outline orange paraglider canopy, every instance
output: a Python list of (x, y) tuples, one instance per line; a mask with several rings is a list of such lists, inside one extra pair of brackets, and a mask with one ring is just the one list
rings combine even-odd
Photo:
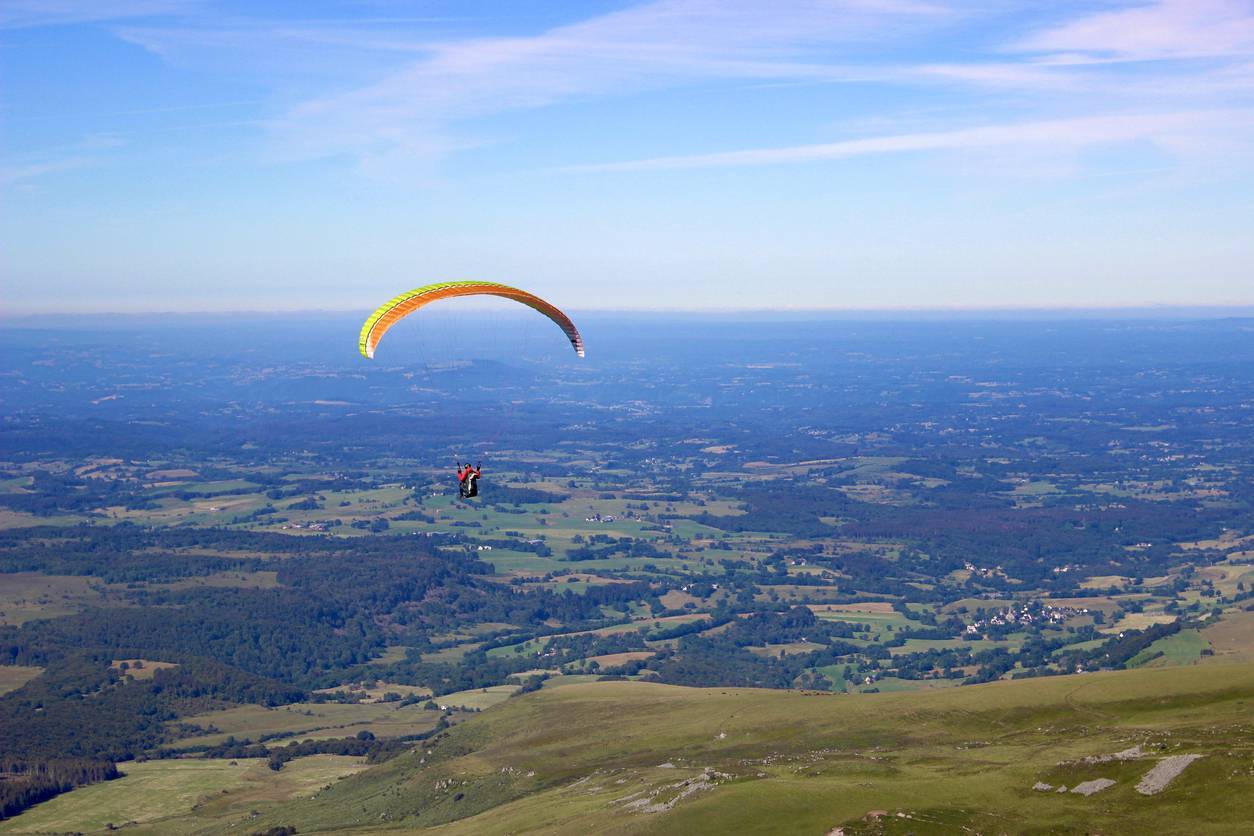
[(498, 283), (475, 281), (463, 281), (433, 284), (417, 288), (387, 301), (368, 318), (362, 329), (358, 348), (364, 357), (372, 360), (379, 342), (387, 331), (396, 323), (411, 313), (435, 301), (462, 296), (489, 295), (514, 300), (530, 307), (547, 317), (563, 330), (579, 357), (585, 357), (583, 340), (573, 322), (561, 310), (537, 296), (526, 291)]

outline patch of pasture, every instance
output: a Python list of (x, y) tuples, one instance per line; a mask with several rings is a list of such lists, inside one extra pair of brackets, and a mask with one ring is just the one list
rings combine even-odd
[(401, 645), (390, 645), (385, 648), (385, 652), (375, 659), (371, 660), (371, 664), (386, 665), (405, 661), (408, 657), (408, 647)]
[(817, 614), (821, 611), (837, 613), (845, 612), (854, 613), (866, 613), (888, 615), (896, 612), (893, 608), (893, 603), (886, 601), (859, 601), (861, 602), (827, 604), (811, 607)]
[(152, 832), (167, 834), (193, 833), (206, 827), (205, 819), (231, 813), (242, 818), (259, 805), (307, 797), (337, 779), (365, 768), (364, 759), (330, 755), (318, 755), (291, 761), (279, 772), (272, 771), (264, 759), (220, 759), (156, 760), (121, 764), (123, 778), (80, 788), (53, 798), (0, 825), (0, 833), (65, 833), (100, 832), (125, 825), (153, 827)]
[[(1052, 597), (1044, 599), (1046, 603), (1056, 606), (1080, 610), (1086, 609), (1091, 612), (1097, 610), (1109, 615), (1121, 609), (1120, 601), (1109, 596), (1095, 596), (1093, 597)], [(1145, 600), (1145, 596), (1129, 596), (1141, 600)]]
[(419, 716), (399, 718), (393, 716), (400, 712), (421, 712), (418, 706), (399, 707), (389, 703), (344, 704), (338, 703), (300, 703), (275, 708), (253, 705), (240, 706), (171, 721), (170, 725), (195, 725), (212, 732), (208, 734), (189, 736), (168, 744), (164, 748), (177, 749), (202, 745), (218, 745), (230, 737), (255, 741), (264, 736), (282, 733), (292, 733), (295, 739), (302, 739), (299, 735), (315, 732), (333, 732), (326, 737), (345, 737), (354, 735), (369, 724), (383, 721), (406, 722)]
[(466, 642), (460, 644), (438, 649), (432, 652), (422, 654), (420, 659), (424, 662), (460, 662), (467, 653), (481, 646), (482, 642)]
[(583, 684), (591, 682), (595, 682), (599, 680), (601, 674), (561, 674), (559, 675), (550, 677), (543, 682), (542, 688), (549, 689), (578, 684)]
[(34, 480), (32, 476), (17, 476), (19, 477), (0, 478), (0, 493), (8, 494), (17, 493), (22, 493), (33, 484)]
[(688, 540), (704, 538), (718, 540), (729, 538), (729, 533), (717, 528), (686, 519), (672, 519), (667, 521), (672, 535)]
[(862, 684), (857, 686), (856, 690), (860, 693), (893, 693), (935, 690), (953, 688), (960, 685), (962, 680), (958, 679), (926, 679), (922, 680), (906, 679), (895, 677), (886, 677), (872, 681), (871, 685)]
[(841, 621), (864, 625), (868, 628), (869, 638), (878, 642), (890, 637), (898, 630), (918, 625), (899, 613), (894, 612), (890, 613), (847, 612), (824, 610), (819, 610), (814, 606), (810, 607), (820, 619), (834, 621)]
[(137, 681), (152, 679), (158, 670), (168, 669), (177, 667), (177, 663), (136, 658), (129, 659), (116, 659), (111, 661), (111, 668)]
[(432, 698), (441, 707), (453, 707), (484, 710), (504, 702), (517, 692), (521, 686), (515, 685), (499, 685), (478, 689), (472, 689)]
[(1210, 644), (1214, 652), (1213, 662), (1254, 662), (1254, 610), (1226, 611), (1218, 621), (1204, 628), (1201, 632), (1202, 637)]
[(1001, 642), (983, 639), (969, 640), (958, 638), (952, 639), (907, 639), (904, 645), (889, 648), (892, 656), (914, 653), (926, 652), (930, 650), (940, 650), (962, 648), (968, 649), (973, 653), (1000, 647), (1008, 649), (1015, 649), (1016, 643), (1008, 641)]
[(701, 599), (681, 590), (675, 589), (667, 591), (660, 599), (663, 605), (669, 609), (677, 609), (682, 607), (686, 604), (701, 605)]
[[(490, 658), (496, 658), (514, 656), (535, 656), (544, 649), (552, 637), (546, 636), (510, 645), (492, 648), (486, 651), (486, 655)], [(424, 654), (424, 660), (429, 658)]]
[(582, 661), (586, 663), (597, 662), (602, 669), (620, 666), (632, 661), (641, 661), (654, 657), (655, 651), (631, 651), (588, 657)]
[(847, 593), (834, 586), (815, 586), (794, 584), (759, 585), (760, 592), (755, 595), (755, 600), (772, 602), (779, 601), (799, 603), (821, 602), (831, 598), (844, 597)]
[(41, 516), (25, 512), (6, 509), (0, 509), (0, 529), (7, 529), (26, 528), (40, 526), (71, 526), (87, 521), (89, 517), (81, 515), (63, 515)]
[(59, 617), (72, 614), (103, 599), (99, 579), (88, 576), (47, 575), (33, 572), (0, 574), (0, 625), (19, 626), (31, 620)]
[[(950, 614), (962, 611), (974, 612), (980, 609), (990, 610), (1007, 608), (1014, 604), (1015, 600), (1004, 598), (962, 598), (945, 605), (941, 609), (941, 613)], [(1061, 602), (1054, 601), (1061, 606)]]
[[(151, 589), (159, 589), (181, 590), (201, 588), (273, 589), (278, 587), (277, 571), (260, 570), (248, 572), (221, 572), (203, 576), (184, 578), (172, 582), (147, 585)], [(109, 588), (126, 587), (126, 584), (116, 584)]]
[(480, 560), (491, 565), (498, 574), (544, 575), (553, 572), (560, 572), (568, 569), (572, 564), (552, 557), (543, 557), (530, 553), (497, 548), (490, 552), (474, 552), (475, 556)]
[(364, 703), (383, 703), (388, 694), (396, 694), (403, 698), (412, 696), (425, 697), (430, 696), (431, 691), (428, 687), (386, 682), (382, 680), (376, 680), (372, 682), (353, 683), (332, 688), (319, 689), (318, 693), (346, 693), (357, 698)]
[(1127, 662), (1127, 667), (1160, 667), (1195, 664), (1201, 659), (1202, 651), (1209, 648), (1209, 644), (1198, 630), (1183, 630), (1154, 642)]
[(13, 691), (21, 687), (31, 680), (43, 673), (44, 668), (32, 666), (0, 665), (0, 695)]
[(1088, 651), (1096, 648), (1104, 644), (1109, 640), (1109, 636), (1101, 638), (1078, 642), (1067, 645), (1054, 651), (1052, 655), (1056, 657), (1066, 654), (1072, 651)]
[(746, 647), (748, 651), (757, 655), (775, 658), (808, 653), (826, 648), (826, 645), (805, 641)]

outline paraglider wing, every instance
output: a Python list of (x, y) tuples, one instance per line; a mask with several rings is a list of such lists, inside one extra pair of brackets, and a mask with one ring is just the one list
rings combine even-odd
[(407, 292), (387, 301), (366, 320), (360, 335), (359, 350), (364, 357), (372, 359), (382, 337), (394, 324), (409, 314), (435, 301), (462, 296), (489, 295), (510, 299), (527, 305), (550, 319), (563, 330), (579, 357), (585, 357), (583, 340), (574, 324), (562, 311), (539, 297), (520, 289), (492, 282), (463, 281), (428, 285)]

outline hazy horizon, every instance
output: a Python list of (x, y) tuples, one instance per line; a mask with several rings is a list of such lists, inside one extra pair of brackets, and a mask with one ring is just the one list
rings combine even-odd
[[(658, 309), (568, 308), (570, 314), (582, 319), (735, 320), (772, 322), (798, 320), (868, 322), (962, 322), (1110, 320), (1175, 321), (1254, 318), (1254, 305), (1161, 305), (1157, 306), (1065, 307), (1004, 307), (758, 308), (715, 309), (689, 308)], [(188, 321), (241, 317), (253, 320), (276, 319), (298, 320), (359, 317), (368, 314), (369, 308), (318, 308), (274, 310), (240, 308), (233, 310), (167, 310), (70, 312), (38, 311), (16, 313), (0, 312), (0, 321), (12, 327), (121, 322), (152, 322), (154, 317), (170, 317)], [(495, 317), (526, 319), (536, 316), (532, 312), (492, 308)], [(469, 301), (459, 307), (464, 311), (486, 310)], [(439, 318), (442, 312), (434, 309), (427, 316)]]

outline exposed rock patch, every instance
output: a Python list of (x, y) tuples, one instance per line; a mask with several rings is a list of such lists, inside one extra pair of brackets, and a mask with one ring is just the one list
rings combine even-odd
[(1085, 796), (1089, 796), (1113, 786), (1116, 782), (1113, 780), (1104, 778), (1083, 782), (1078, 784), (1070, 790), (1071, 793), (1080, 794)]
[(1144, 795), (1153, 795), (1162, 791), (1192, 763), (1204, 756), (1195, 754), (1169, 756), (1163, 759), (1143, 777), (1136, 787), (1137, 791)]
[(1119, 761), (1135, 760), (1145, 756), (1142, 748), (1139, 744), (1128, 749), (1119, 752), (1103, 755), (1096, 755), (1083, 758), (1081, 762), (1087, 764), (1098, 764)]
[[(669, 811), (680, 801), (697, 792), (713, 789), (722, 780), (730, 779), (734, 776), (707, 768), (700, 775), (671, 784), (665, 785), (647, 793), (639, 792), (611, 803), (622, 805), (626, 809), (646, 813), (657, 813)], [(673, 793), (667, 801), (659, 800), (660, 796)]]

